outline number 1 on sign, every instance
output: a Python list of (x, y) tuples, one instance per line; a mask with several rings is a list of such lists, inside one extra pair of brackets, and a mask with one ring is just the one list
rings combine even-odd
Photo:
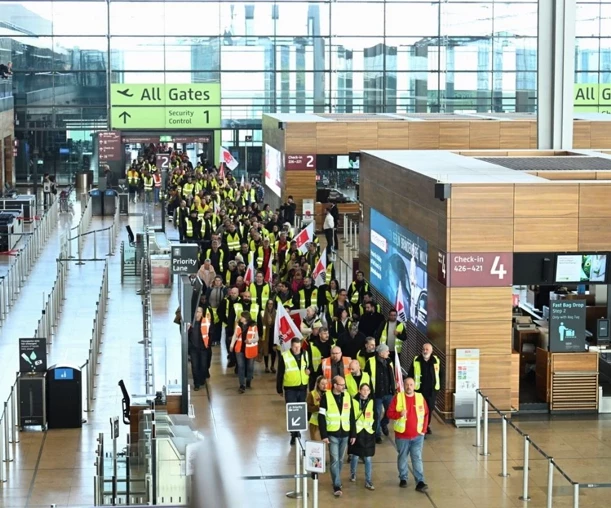
[(504, 268), (504, 264), (500, 263), (500, 256), (495, 256), (490, 272), (491, 275), (497, 275), (500, 280), (504, 279), (505, 275), (509, 272)]

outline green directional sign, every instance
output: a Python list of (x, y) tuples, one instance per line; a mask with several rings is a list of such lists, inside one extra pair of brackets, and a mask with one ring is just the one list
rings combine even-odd
[(609, 114), (611, 110), (611, 85), (601, 84), (574, 84), (574, 108), (575, 112), (588, 113), (604, 113)]
[(116, 129), (215, 129), (221, 127), (220, 84), (208, 83), (186, 84), (118, 84), (111, 84), (111, 126)]

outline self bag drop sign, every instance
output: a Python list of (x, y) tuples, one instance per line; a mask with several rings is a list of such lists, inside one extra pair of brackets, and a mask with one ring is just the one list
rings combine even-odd
[(181, 244), (179, 245), (173, 245), (171, 251), (171, 258), (172, 274), (181, 274), (185, 275), (197, 273), (198, 269), (198, 254), (199, 250), (197, 245), (193, 244)]

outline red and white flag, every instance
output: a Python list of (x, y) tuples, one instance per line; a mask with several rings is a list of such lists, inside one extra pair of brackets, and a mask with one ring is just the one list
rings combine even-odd
[(221, 161), (219, 166), (219, 170), (218, 174), (220, 178), (224, 181), (225, 179), (225, 164)]
[(283, 305), (278, 305), (278, 309), (276, 315), (276, 321), (275, 325), (276, 331), (276, 344), (280, 345), (282, 351), (290, 350), (291, 340), (295, 337), (302, 338), (302, 335), (299, 329)]
[(220, 162), (225, 164), (229, 169), (233, 171), (239, 164), (237, 160), (233, 156), (226, 148), (222, 147), (220, 149)]
[(326, 248), (322, 253), (322, 254), (315, 267), (312, 273), (312, 278), (316, 287), (318, 287), (326, 283), (326, 275), (327, 261)]
[(308, 226), (300, 231), (293, 239), (297, 244), (298, 250), (302, 253), (306, 253), (307, 249), (306, 245), (314, 240), (314, 224), (312, 221)]
[(273, 267), (272, 265), (273, 261), (273, 257), (270, 252), (270, 254), (268, 264), (265, 270), (264, 278), (265, 282), (271, 283), (271, 282), (273, 278)]
[(248, 267), (245, 274), (244, 275), (244, 283), (246, 284), (250, 284), (254, 281), (255, 275), (254, 260), (254, 256), (250, 255), (249, 256), (249, 260)]
[(395, 308), (397, 312), (397, 317), (399, 322), (405, 323), (407, 322), (406, 309), (404, 302), (404, 297), (402, 285), (403, 284), (399, 283), (395, 305)]
[(404, 392), (404, 386), (402, 368), (401, 369), (400, 359), (399, 355), (397, 351), (395, 351), (395, 357), (394, 361), (395, 367), (395, 376), (396, 390), (399, 392)]

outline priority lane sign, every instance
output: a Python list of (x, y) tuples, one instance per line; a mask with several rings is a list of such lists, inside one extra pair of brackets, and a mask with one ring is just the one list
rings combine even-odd
[(307, 406), (307, 402), (301, 402), (297, 403), (286, 403), (286, 414), (287, 432), (302, 432), (308, 430)]

